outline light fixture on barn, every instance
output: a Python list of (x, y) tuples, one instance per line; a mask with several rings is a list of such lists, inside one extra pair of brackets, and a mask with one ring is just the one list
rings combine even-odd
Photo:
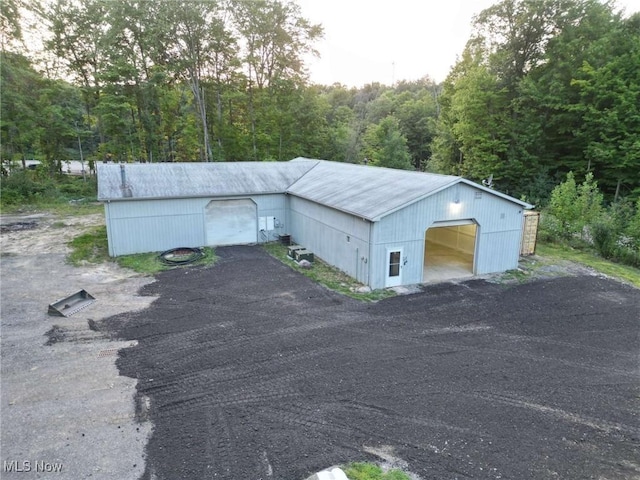
[(456, 188), (453, 201), (449, 206), (450, 213), (455, 214), (456, 214), (460, 213), (462, 206), (460, 199), (460, 194), (458, 189), (456, 186)]

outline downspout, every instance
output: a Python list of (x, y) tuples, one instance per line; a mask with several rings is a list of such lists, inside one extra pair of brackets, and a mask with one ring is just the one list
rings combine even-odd
[(110, 235), (109, 235), (112, 231), (112, 226), (111, 211), (110, 207), (111, 201), (107, 199), (104, 206), (105, 207), (106, 219), (107, 234), (108, 242), (108, 251), (111, 258), (116, 256), (113, 250), (113, 246), (111, 241), (109, 241)]
[(373, 244), (372, 239), (373, 227), (374, 223), (371, 221), (369, 221), (370, 226), (369, 227), (369, 256), (367, 264), (367, 285), (372, 288), (370, 277), (371, 275), (371, 271), (373, 264), (372, 260), (373, 258)]

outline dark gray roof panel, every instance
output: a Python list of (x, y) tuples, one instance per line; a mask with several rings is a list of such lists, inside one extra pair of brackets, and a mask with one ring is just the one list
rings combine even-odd
[[(283, 193), (293, 183), (318, 162), (304, 159), (296, 162), (235, 162), (128, 164), (124, 165), (125, 181), (132, 194), (127, 198), (137, 199), (193, 197), (204, 196), (226, 196), (273, 193)], [(124, 194), (127, 190), (122, 188), (121, 164), (98, 164), (98, 201), (127, 199)]]

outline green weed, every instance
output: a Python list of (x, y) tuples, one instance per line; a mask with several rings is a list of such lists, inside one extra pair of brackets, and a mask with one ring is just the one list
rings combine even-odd
[(271, 255), (290, 267), (329, 289), (356, 299), (367, 301), (375, 301), (396, 295), (392, 290), (376, 290), (366, 293), (360, 293), (353, 291), (358, 287), (363, 286), (353, 278), (336, 268), (324, 262), (316, 257), (310, 269), (305, 269), (298, 266), (297, 262), (288, 257), (287, 247), (275, 242), (264, 244), (265, 250)]
[[(117, 257), (113, 259), (109, 257), (106, 226), (96, 227), (72, 240), (69, 244), (72, 250), (68, 257), (70, 263), (77, 266), (87, 263), (95, 264), (102, 263), (109, 261), (114, 261), (120, 266), (131, 269), (139, 273), (146, 274), (155, 274), (159, 272), (177, 267), (164, 264), (160, 261), (158, 252), (127, 255)], [(217, 258), (213, 249), (207, 247), (203, 249), (204, 256), (196, 262), (184, 266), (196, 265), (205, 266), (214, 264)]]
[(400, 470), (394, 469), (385, 472), (377, 465), (370, 463), (352, 463), (347, 465), (344, 471), (347, 477), (351, 480), (410, 480), (409, 476)]
[(536, 252), (539, 256), (553, 259), (568, 260), (587, 266), (595, 270), (608, 276), (624, 280), (640, 288), (640, 269), (612, 262), (599, 257), (588, 251), (577, 250), (560, 244), (550, 243), (539, 243), (536, 247)]
[(84, 263), (96, 264), (105, 262), (110, 260), (108, 253), (107, 235), (105, 226), (93, 227), (90, 231), (73, 239), (69, 244), (72, 250), (68, 257), (68, 261), (73, 265), (78, 266)]
[(46, 213), (63, 216), (79, 216), (100, 213), (104, 213), (104, 206), (100, 203), (90, 200), (84, 200), (71, 203), (66, 200), (53, 200), (44, 199), (22, 204), (11, 204), (9, 205), (2, 203), (1, 210), (3, 214), (23, 214)]
[(97, 181), (95, 177), (89, 177), (85, 180), (80, 177), (65, 175), (55, 177), (43, 176), (39, 171), (17, 170), (10, 175), (4, 177), (0, 183), (0, 203), (3, 213), (17, 213), (39, 211), (68, 214), (77, 213), (94, 213), (103, 207), (96, 203), (97, 187)]
[[(164, 264), (160, 260), (157, 252), (149, 253), (126, 255), (118, 257), (115, 260), (120, 266), (131, 269), (139, 273), (148, 274), (154, 274), (177, 267)], [(206, 266), (214, 264), (217, 258), (212, 248), (207, 247), (202, 249), (205, 257), (193, 263), (184, 266), (195, 265)]]

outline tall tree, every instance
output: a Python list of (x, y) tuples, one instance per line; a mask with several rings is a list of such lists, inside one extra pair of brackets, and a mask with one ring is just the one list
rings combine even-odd
[(77, 137), (77, 131), (76, 126), (82, 115), (82, 103), (78, 90), (65, 82), (57, 80), (46, 80), (42, 86), (37, 103), (38, 113), (36, 117), (40, 150), (44, 157), (44, 162), (51, 174), (58, 174), (62, 172), (62, 161), (70, 158), (65, 149), (75, 144)]
[(397, 169), (412, 170), (413, 166), (411, 162), (411, 158), (408, 150), (406, 137), (400, 131), (399, 121), (394, 116), (388, 116), (379, 123), (370, 125), (365, 135), (365, 152), (369, 158), (373, 159), (373, 164), (377, 166)]
[(12, 43), (20, 42), (22, 38), (21, 12), (20, 11), (23, 6), (23, 0), (3, 0), (0, 4), (0, 47), (2, 51), (6, 51)]
[(584, 154), (588, 162), (588, 169), (594, 170), (602, 185), (613, 193), (616, 200), (622, 192), (640, 196), (640, 14), (636, 14), (611, 32), (599, 42), (607, 51), (618, 50), (599, 66), (585, 62), (577, 72), (572, 84), (579, 91), (580, 99), (573, 109), (580, 115), (582, 121), (577, 135), (584, 144)]
[[(45, 47), (59, 59), (66, 74), (72, 77), (81, 87), (82, 97), (87, 118), (93, 117), (93, 110), (99, 103), (103, 85), (102, 74), (106, 61), (105, 50), (104, 33), (108, 26), (106, 22), (108, 2), (104, 0), (88, 0), (84, 1), (70, 0), (55, 0), (42, 11), (43, 18), (50, 30), (51, 38), (45, 42)], [(104, 143), (105, 139), (102, 127), (102, 122), (99, 115), (94, 124), (100, 143)]]
[[(232, 4), (234, 24), (244, 45), (242, 53), (242, 61), (248, 81), (248, 107), (252, 145), (252, 157), (258, 160), (258, 139), (264, 137), (266, 132), (258, 126), (256, 111), (256, 101), (260, 101), (263, 107), (270, 111), (270, 106), (282, 101), (283, 85), (287, 91), (291, 84), (302, 85), (306, 77), (303, 60), (305, 54), (314, 53), (313, 44), (322, 34), (322, 27), (311, 23), (301, 16), (300, 8), (297, 4), (275, 0), (233, 0)], [(275, 118), (276, 124), (286, 120)]]
[(0, 55), (0, 83), (2, 90), (0, 97), (0, 157), (3, 162), (21, 161), (25, 169), (27, 157), (33, 158), (38, 141), (37, 128), (38, 109), (37, 100), (44, 80), (32, 67), (28, 59), (21, 55), (2, 51)]
[(191, 89), (201, 125), (203, 142), (202, 161), (212, 161), (214, 156), (211, 143), (207, 111), (207, 104), (203, 82), (204, 77), (208, 74), (212, 61), (213, 54), (223, 41), (222, 37), (231, 40), (226, 31), (226, 27), (221, 17), (222, 9), (218, 2), (201, 0), (197, 1), (182, 0), (175, 2), (162, 2), (163, 8), (161, 14), (171, 29), (167, 32), (166, 43), (162, 46), (169, 54), (171, 67), (175, 69), (177, 75), (187, 81)]

